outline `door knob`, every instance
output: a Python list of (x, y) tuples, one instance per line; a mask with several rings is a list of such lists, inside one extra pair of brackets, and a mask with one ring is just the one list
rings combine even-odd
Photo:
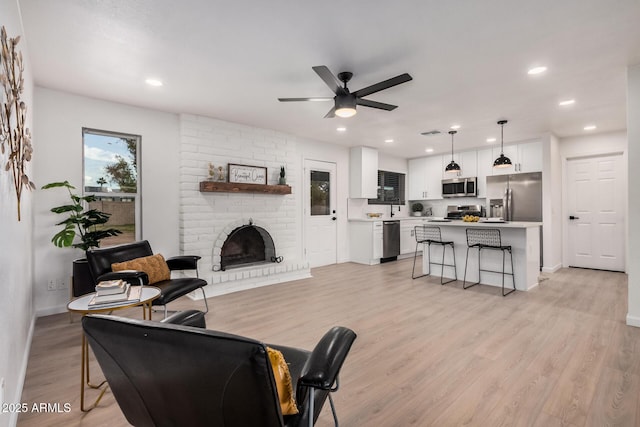
[(572, 215), (570, 216), (569, 217), (570, 220), (576, 220), (580, 218)]
[(334, 220), (338, 219), (334, 216), (333, 218), (332, 216), (332, 220), (336, 221)]

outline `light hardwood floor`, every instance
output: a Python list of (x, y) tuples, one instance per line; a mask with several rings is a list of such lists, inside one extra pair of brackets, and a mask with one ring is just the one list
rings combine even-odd
[[(460, 281), (442, 287), (436, 278), (411, 279), (411, 259), (375, 266), (365, 266), (349, 263), (312, 270), (313, 278), (217, 297), (209, 299), (208, 328), (231, 332), (270, 342), (311, 349), (324, 332), (334, 324), (352, 328), (359, 335), (341, 373), (341, 388), (334, 398), (342, 426), (545, 426), (640, 425), (640, 329), (626, 326), (627, 296), (625, 274), (566, 268), (552, 274), (531, 292), (518, 292), (503, 298), (498, 287), (480, 286), (463, 291)], [(19, 426), (128, 425), (109, 391), (97, 408), (85, 415), (79, 411), (80, 349), (80, 326), (77, 318), (70, 324), (68, 313), (37, 319), (22, 401), (72, 403), (72, 412), (57, 414), (21, 414)], [(317, 426), (333, 426), (327, 404)], [(201, 307), (202, 303), (181, 299), (172, 308)], [(98, 366), (92, 365), (94, 377), (101, 376)], [(127, 315), (139, 318), (139, 310), (131, 310)]]

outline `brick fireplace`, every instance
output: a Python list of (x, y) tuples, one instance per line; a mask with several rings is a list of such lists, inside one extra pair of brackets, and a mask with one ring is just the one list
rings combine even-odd
[[(302, 223), (300, 182), (301, 178), (301, 161), (296, 149), (296, 143), (294, 137), (276, 132), (194, 115), (180, 115), (180, 183), (181, 187), (180, 210), (181, 225), (180, 236), (182, 253), (201, 255), (200, 276), (210, 283), (204, 290), (208, 297), (276, 283), (310, 277), (309, 267), (302, 254)], [(237, 193), (200, 193), (199, 182), (206, 179), (210, 163), (225, 168), (228, 163), (267, 167), (267, 184), (277, 184), (281, 166), (285, 167), (288, 185), (292, 186), (292, 194), (284, 195)], [(264, 253), (264, 260), (254, 260), (243, 265), (222, 269), (222, 253), (225, 242), (230, 235), (251, 223), (266, 245), (274, 245)], [(271, 256), (281, 258), (281, 262), (271, 262)], [(239, 247), (233, 248), (233, 256), (238, 256)]]

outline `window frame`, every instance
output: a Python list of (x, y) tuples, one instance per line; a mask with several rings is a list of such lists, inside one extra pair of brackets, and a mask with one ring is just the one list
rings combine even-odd
[[(406, 203), (406, 174), (404, 173), (384, 170), (378, 170), (378, 197), (374, 199), (368, 199), (368, 205), (389, 205), (394, 204), (401, 205)], [(392, 200), (380, 199), (380, 187), (386, 185), (385, 174), (391, 175), (395, 175), (398, 183), (397, 187), (394, 186), (394, 193), (398, 196)]]
[[(92, 195), (98, 198), (134, 198), (135, 241), (142, 240), (143, 233), (142, 216), (142, 204), (141, 200), (142, 196), (141, 163), (141, 154), (142, 136), (124, 132), (110, 131), (86, 127), (82, 127), (82, 192), (83, 196)], [(86, 175), (85, 136), (87, 134), (119, 138), (131, 138), (136, 139), (136, 193), (127, 193), (123, 192), (119, 193), (95, 191), (86, 191), (85, 179)]]

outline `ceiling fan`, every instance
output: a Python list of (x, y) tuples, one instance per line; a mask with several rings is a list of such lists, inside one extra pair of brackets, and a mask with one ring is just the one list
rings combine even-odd
[(311, 67), (336, 95), (332, 97), (290, 98), (277, 98), (281, 102), (314, 101), (334, 101), (334, 107), (323, 117), (330, 118), (337, 116), (345, 118), (350, 117), (356, 114), (356, 105), (361, 105), (367, 107), (380, 109), (390, 111), (394, 110), (398, 106), (364, 99), (362, 98), (372, 94), (412, 80), (412, 77), (407, 73), (402, 74), (397, 76), (361, 89), (351, 93), (346, 86), (354, 74), (350, 72), (342, 72), (338, 74), (336, 78), (326, 66), (315, 66)]

